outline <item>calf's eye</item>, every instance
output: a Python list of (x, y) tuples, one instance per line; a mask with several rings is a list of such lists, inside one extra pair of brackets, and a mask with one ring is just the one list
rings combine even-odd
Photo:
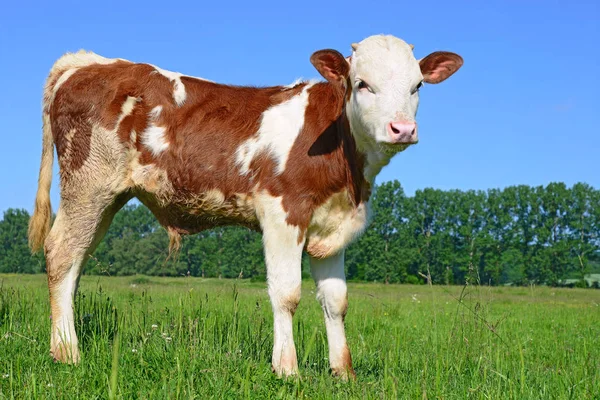
[(358, 90), (362, 91), (363, 90), (369, 91), (370, 93), (374, 93), (373, 89), (365, 82), (361, 80), (358, 80), (356, 85), (358, 89)]
[(423, 81), (421, 81), (413, 90), (412, 92), (413, 94), (417, 92), (423, 85)]

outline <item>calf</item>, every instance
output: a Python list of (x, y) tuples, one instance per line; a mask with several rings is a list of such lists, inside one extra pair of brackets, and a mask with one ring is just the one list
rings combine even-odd
[[(393, 155), (418, 142), (415, 118), (421, 83), (440, 83), (461, 67), (463, 58), (451, 52), (435, 52), (417, 62), (409, 45), (393, 36), (374, 36), (352, 46), (352, 55), (346, 58), (333, 49), (314, 52), (311, 62), (327, 82), (306, 81), (290, 85), (260, 88), (229, 86), (164, 70), (156, 66), (103, 57), (86, 51), (62, 56), (51, 69), (43, 95), (43, 148), (35, 210), (29, 226), (29, 244), (34, 251), (44, 246), (52, 316), (51, 355), (61, 362), (79, 362), (79, 350), (74, 326), (73, 301), (82, 267), (102, 238), (117, 211), (131, 198), (137, 198), (148, 207), (168, 232), (172, 249), (177, 247), (180, 236), (222, 225), (242, 225), (262, 232), (267, 270), (268, 291), (274, 314), (273, 370), (280, 376), (297, 373), (297, 361), (291, 321), (300, 299), (302, 251), (309, 253), (312, 273), (325, 317), (331, 370), (342, 377), (354, 374), (344, 331), (344, 318), (347, 308), (347, 292), (344, 271), (344, 248), (364, 230), (369, 218), (369, 199), (374, 178)], [(55, 145), (60, 169), (61, 202), (51, 229), (50, 188)]]

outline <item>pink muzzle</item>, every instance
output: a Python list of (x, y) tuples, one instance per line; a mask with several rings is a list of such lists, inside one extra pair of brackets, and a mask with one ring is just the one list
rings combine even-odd
[(392, 143), (395, 144), (414, 144), (418, 142), (417, 126), (416, 122), (402, 121), (397, 121), (387, 124), (387, 130)]

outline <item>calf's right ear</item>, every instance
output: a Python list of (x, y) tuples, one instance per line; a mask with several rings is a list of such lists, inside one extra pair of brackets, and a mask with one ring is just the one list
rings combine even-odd
[(350, 73), (350, 65), (347, 60), (342, 54), (335, 50), (330, 49), (326, 49), (315, 52), (311, 57), (310, 60), (313, 65), (322, 76), (331, 83), (344, 85)]
[(420, 68), (425, 82), (433, 84), (439, 83), (445, 80), (457, 71), (463, 64), (463, 60), (461, 56), (454, 53), (442, 51), (438, 51), (430, 54), (419, 61)]

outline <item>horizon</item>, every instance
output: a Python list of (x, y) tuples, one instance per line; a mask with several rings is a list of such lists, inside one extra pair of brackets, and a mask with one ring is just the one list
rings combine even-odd
[[(426, 85), (422, 90), (418, 117), (420, 143), (397, 155), (376, 179), (376, 184), (397, 179), (408, 197), (425, 188), (444, 190), (478, 190), (501, 189), (516, 185), (545, 186), (552, 182), (564, 182), (568, 188), (579, 182), (600, 188), (597, 160), (600, 142), (598, 117), (600, 80), (597, 74), (585, 74), (586, 65), (600, 65), (600, 56), (593, 50), (598, 33), (599, 7), (597, 3), (559, 1), (552, 4), (525, 4), (496, 1), (484, 4), (434, 2), (425, 16), (418, 5), (387, 3), (385, 14), (404, 17), (381, 19), (381, 9), (363, 8), (357, 16), (353, 2), (342, 8), (332, 4), (304, 3), (306, 9), (321, 10), (317, 17), (295, 18), (291, 5), (273, 4), (261, 10), (246, 5), (210, 6), (194, 4), (156, 11), (150, 4), (142, 8), (132, 3), (120, 3), (118, 8), (87, 4), (74, 10), (65, 3), (43, 4), (26, 9), (10, 3), (0, 18), (0, 46), (13, 60), (0, 65), (0, 79), (6, 93), (0, 100), (0, 118), (4, 123), (5, 146), (0, 159), (0, 175), (4, 183), (0, 209), (17, 208), (33, 211), (41, 153), (41, 99), (43, 84), (53, 62), (66, 52), (83, 48), (108, 57), (118, 57), (157, 65), (162, 68), (229, 84), (265, 86), (290, 83), (301, 77), (308, 79), (320, 77), (308, 59), (318, 49), (335, 48), (347, 56), (351, 43), (379, 33), (391, 34), (415, 45), (417, 59), (439, 49), (460, 53), (466, 63), (455, 75), (439, 85)], [(51, 195), (54, 212), (59, 204), (56, 157)]]
[[(431, 187), (426, 187), (418, 188), (411, 193), (408, 193), (400, 181), (396, 179), (392, 179), (386, 181), (376, 182), (375, 185), (376, 188), (386, 183), (390, 183), (397, 181), (401, 186), (404, 196), (408, 198), (414, 197), (417, 192), (422, 192), (426, 190), (437, 190), (445, 192), (450, 192), (459, 191), (464, 193), (472, 191), (477, 193), (479, 192), (488, 193), (492, 190), (496, 190), (503, 191), (509, 188), (521, 186), (526, 186), (534, 189), (540, 187), (545, 188), (549, 185), (554, 184), (565, 184), (567, 190), (571, 189), (576, 185), (582, 184), (590, 186), (594, 190), (600, 190), (600, 188), (589, 184), (586, 182), (574, 182), (573, 184), (569, 185), (564, 182), (556, 181), (551, 181), (545, 184), (536, 185), (520, 184), (509, 185), (504, 187), (494, 187), (478, 189), (460, 188), (450, 188), (446, 189)], [(0, 209), (0, 212), (4, 213), (9, 210), (25, 210), (31, 215), (33, 211), (33, 202), (31, 207), (15, 207), (10, 205), (3, 209)], [(124, 208), (130, 205), (133, 205), (147, 207), (135, 197), (134, 197), (125, 204)], [(56, 195), (56, 199), (52, 199), (52, 211), (54, 215), (57, 210), (57, 206), (60, 199), (57, 193)]]

